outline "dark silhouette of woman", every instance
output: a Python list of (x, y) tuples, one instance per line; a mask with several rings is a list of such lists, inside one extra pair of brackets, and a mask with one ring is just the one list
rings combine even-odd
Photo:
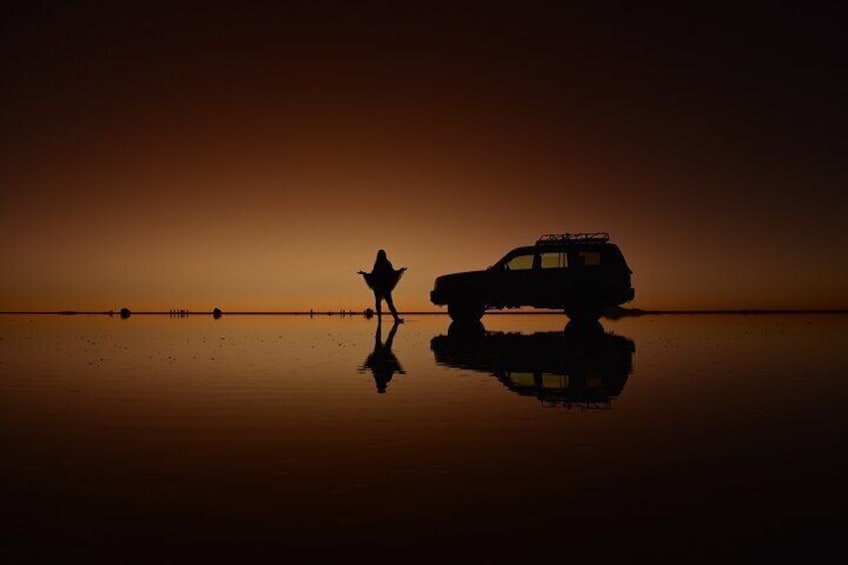
[(375, 334), (374, 350), (369, 354), (359, 371), (370, 370), (374, 379), (378, 394), (384, 394), (395, 373), (405, 374), (405, 372), (398, 360), (392, 351), (392, 344), (399, 325), (396, 321), (392, 327), (385, 342), (382, 342), (382, 324), (379, 322)]
[(403, 274), (408, 269), (405, 267), (395, 270), (388, 259), (385, 250), (379, 249), (372, 271), (368, 273), (361, 271), (357, 273), (363, 275), (367, 284), (374, 292), (378, 322), (381, 322), (381, 306), (382, 300), (385, 300), (394, 318), (395, 323), (400, 323), (404, 321), (399, 317), (396, 309), (394, 305), (391, 292), (395, 287)]

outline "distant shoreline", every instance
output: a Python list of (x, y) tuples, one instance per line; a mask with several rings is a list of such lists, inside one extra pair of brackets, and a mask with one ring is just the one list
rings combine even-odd
[(613, 319), (624, 317), (633, 317), (649, 315), (749, 315), (804, 314), (848, 314), (848, 309), (701, 309), (661, 310), (633, 309), (619, 308), (606, 312), (603, 317)]
[[(612, 308), (601, 317), (608, 319), (661, 315), (795, 315), (848, 314), (848, 309), (697, 309), (663, 310), (628, 308)], [(315, 317), (340, 316), (344, 317), (367, 316), (365, 311), (336, 310), (290, 311), (272, 311), (223, 311), (222, 315), (235, 316), (296, 316)], [(107, 311), (60, 310), (48, 311), (0, 311), (0, 315), (50, 315), (73, 316), (77, 315), (90, 316), (97, 315), (121, 317), (120, 310)], [(214, 311), (185, 310), (181, 311), (153, 310), (151, 311), (133, 311), (131, 315), (146, 315), (179, 317), (190, 316), (214, 316)], [(492, 310), (486, 312), (486, 316), (506, 315), (511, 316), (565, 315), (562, 311), (552, 310), (526, 311)], [(398, 314), (409, 316), (446, 316), (448, 311), (405, 311)]]

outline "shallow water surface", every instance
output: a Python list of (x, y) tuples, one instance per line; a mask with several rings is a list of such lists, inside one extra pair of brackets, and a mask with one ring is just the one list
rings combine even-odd
[(841, 343), (845, 316), (649, 316), (604, 322), (602, 331), (565, 329), (564, 316), (487, 316), (484, 327), (453, 327), (445, 316), (413, 316), (397, 328), (361, 318), (225, 316), (221, 318), (0, 316), (0, 428), (5, 526), (4, 556), (103, 555), (118, 560), (262, 555), (282, 561), (406, 561), (504, 560), (533, 556), (710, 560), (742, 553), (832, 555), (837, 543), (830, 536), (843, 506), (845, 401), (848, 352)]

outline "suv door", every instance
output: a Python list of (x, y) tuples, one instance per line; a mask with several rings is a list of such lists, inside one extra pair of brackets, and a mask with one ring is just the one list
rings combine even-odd
[(536, 280), (536, 291), (533, 304), (538, 307), (561, 308), (569, 286), (568, 273), (569, 262), (568, 253), (564, 250), (551, 249), (547, 250), (543, 249), (539, 251), (538, 270)]
[(538, 256), (532, 250), (510, 253), (495, 265), (492, 275), (492, 281), (488, 303), (493, 305), (512, 306), (532, 305), (536, 289), (535, 279)]
[(602, 248), (580, 247), (571, 250), (569, 254), (570, 272), (569, 301), (573, 303), (588, 305), (603, 305), (607, 293)]

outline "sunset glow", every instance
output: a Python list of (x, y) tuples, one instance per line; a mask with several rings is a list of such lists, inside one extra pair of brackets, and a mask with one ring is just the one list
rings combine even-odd
[[(846, 308), (848, 237), (839, 222), (847, 208), (844, 157), (844, 87), (836, 87), (845, 71), (826, 22), (810, 20), (756, 27), (740, 22), (716, 32), (709, 21), (696, 24), (681, 13), (670, 23), (636, 31), (624, 22), (578, 21), (542, 11), (526, 14), (521, 26), (509, 26), (514, 14), (473, 11), (339, 11), (283, 8), (233, 14), (222, 10), (94, 13), (33, 7), (7, 14), (3, 34), (0, 159), (0, 261), (0, 309), (140, 309), (363, 309), (372, 298), (355, 271), (372, 265), (377, 248), (385, 248), (395, 265), (410, 268), (394, 296), (401, 310), (435, 310), (427, 298), (436, 275), (489, 266), (511, 249), (551, 232), (609, 231), (633, 268), (637, 308)], [(805, 41), (775, 42), (787, 26)]]

